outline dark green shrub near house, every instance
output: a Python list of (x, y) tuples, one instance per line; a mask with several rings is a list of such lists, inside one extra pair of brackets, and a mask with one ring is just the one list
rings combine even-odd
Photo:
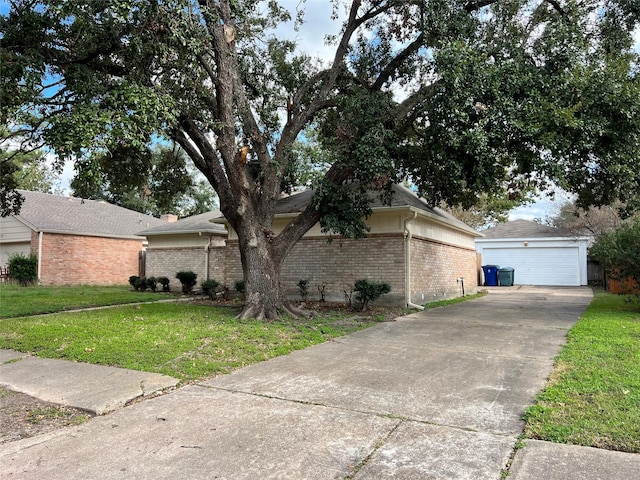
[(245, 290), (245, 284), (244, 280), (238, 280), (240, 281), (236, 281), (234, 287), (237, 292), (241, 294), (244, 294)]
[(146, 280), (146, 285), (151, 291), (156, 292), (157, 288), (158, 281), (157, 280), (155, 277), (148, 277)]
[(169, 287), (170, 282), (169, 278), (162, 276), (161, 277), (157, 277), (157, 282), (161, 284), (162, 286), (162, 291), (165, 292), (169, 292), (170, 290), (170, 285)]
[(141, 277), (136, 280), (136, 281), (134, 285), (135, 290), (140, 291), (144, 291), (146, 290), (148, 285), (146, 277)]
[(203, 293), (209, 296), (209, 298), (213, 300), (216, 296), (218, 288), (221, 285), (218, 281), (211, 279), (201, 282), (201, 286)]
[(591, 248), (589, 254), (594, 257), (613, 279), (632, 279), (640, 285), (640, 217), (632, 221), (627, 222), (620, 226), (617, 230), (603, 234)]
[(197, 274), (191, 271), (181, 271), (176, 274), (176, 278), (181, 282), (182, 286), (182, 293), (188, 294), (192, 292), (194, 287), (197, 282)]
[(22, 286), (27, 286), (36, 282), (37, 280), (37, 257), (33, 253), (28, 256), (20, 254), (14, 254), (9, 257), (8, 265), (10, 273), (10, 278), (18, 282)]
[(138, 282), (140, 278), (139, 276), (133, 275), (131, 276), (130, 276), (128, 281), (130, 285), (136, 289), (136, 282)]
[(145, 277), (141, 277), (133, 275), (135, 276), (129, 276), (129, 284), (133, 286), (134, 290), (139, 291), (144, 291), (147, 289), (148, 285), (147, 280)]
[(364, 310), (368, 304), (378, 299), (381, 295), (389, 293), (391, 291), (391, 287), (388, 283), (382, 282), (371, 282), (365, 279), (362, 279), (355, 282), (353, 290), (356, 294), (355, 299), (360, 310)]
[(299, 289), (300, 297), (301, 295), (302, 300), (306, 302), (308, 297), (309, 292), (308, 290), (309, 280), (304, 279), (300, 279), (297, 285)]

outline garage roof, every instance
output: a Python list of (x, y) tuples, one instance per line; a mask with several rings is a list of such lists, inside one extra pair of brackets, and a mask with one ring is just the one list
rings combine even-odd
[(522, 219), (516, 220), (500, 224), (495, 227), (482, 231), (484, 235), (484, 239), (509, 238), (555, 238), (572, 236), (571, 234), (561, 229)]

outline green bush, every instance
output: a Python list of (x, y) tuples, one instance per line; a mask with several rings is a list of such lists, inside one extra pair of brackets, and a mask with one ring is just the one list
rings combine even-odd
[(309, 292), (308, 291), (309, 280), (304, 279), (300, 279), (297, 285), (299, 289), (299, 292), (303, 301), (306, 302), (308, 297)]
[(136, 290), (137, 290), (136, 285), (137, 282), (139, 281), (140, 277), (135, 275), (133, 275), (129, 277), (129, 284)]
[(161, 284), (163, 292), (169, 292), (170, 290), (170, 285), (169, 287), (170, 282), (169, 278), (162, 276), (161, 277), (157, 277), (157, 282)]
[(236, 281), (234, 286), (235, 290), (241, 294), (244, 294), (245, 290), (245, 284), (244, 280), (238, 280), (240, 281)]
[(8, 264), (10, 273), (10, 278), (17, 281), (22, 286), (27, 286), (36, 282), (37, 280), (37, 258), (35, 254), (30, 254), (28, 257), (22, 254), (12, 254), (9, 258)]
[(139, 277), (135, 282), (134, 287), (136, 291), (145, 291), (147, 288), (147, 281), (146, 277)]
[(154, 277), (148, 277), (146, 280), (146, 286), (151, 290), (154, 292), (156, 292), (157, 288), (158, 280)]
[(213, 300), (216, 296), (217, 290), (220, 285), (218, 281), (211, 279), (201, 282), (201, 286), (203, 293), (209, 296), (209, 298)]
[(133, 286), (134, 290), (139, 291), (145, 291), (149, 285), (147, 280), (146, 277), (141, 277), (133, 275), (129, 277), (129, 284)]
[(193, 288), (196, 284), (197, 274), (191, 271), (181, 271), (176, 274), (176, 278), (181, 282), (182, 286), (182, 293), (188, 294), (192, 292)]
[(356, 294), (355, 298), (358, 304), (360, 310), (364, 310), (368, 304), (378, 299), (381, 295), (389, 293), (391, 291), (391, 287), (388, 283), (382, 282), (371, 282), (365, 279), (362, 279), (355, 282), (353, 289)]
[(640, 283), (640, 217), (633, 221), (627, 222), (620, 226), (617, 230), (603, 234), (594, 245), (590, 248), (590, 255), (597, 260), (612, 278), (619, 279), (625, 279), (630, 278)]

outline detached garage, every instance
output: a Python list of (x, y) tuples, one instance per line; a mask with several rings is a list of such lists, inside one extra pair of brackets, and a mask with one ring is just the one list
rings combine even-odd
[(481, 255), (483, 265), (498, 265), (502, 267), (513, 267), (515, 271), (514, 279), (516, 284), (550, 286), (576, 286), (587, 285), (587, 257), (588, 237), (577, 237), (565, 233), (559, 229), (524, 220), (515, 220), (497, 226), (482, 232), (485, 237), (476, 239), (476, 249)]

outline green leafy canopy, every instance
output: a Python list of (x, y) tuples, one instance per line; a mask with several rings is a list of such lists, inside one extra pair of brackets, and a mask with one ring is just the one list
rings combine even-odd
[[(281, 32), (294, 27), (305, 33), (305, 11), (314, 7), (304, 2), (149, 0), (104, 1), (11, 0), (9, 13), (0, 17), (0, 119), (12, 132), (53, 148), (61, 158), (76, 158), (80, 165), (96, 151), (117, 161), (116, 152), (141, 150), (154, 133), (177, 142), (218, 193), (224, 215), (239, 232), (244, 222), (269, 228), (274, 204), (299, 164), (303, 148), (295, 146), (305, 128), (313, 126), (326, 174), (314, 180), (320, 191), (314, 205), (282, 238), (285, 243), (299, 237), (310, 222), (321, 220), (327, 230), (359, 237), (366, 228), (359, 219), (368, 212), (362, 195), (369, 188), (384, 190), (388, 183), (409, 178), (429, 201), (471, 207), (481, 194), (517, 202), (535, 188), (544, 189), (554, 183), (578, 195), (581, 206), (619, 201), (639, 207), (640, 175), (637, 165), (640, 134), (640, 90), (638, 52), (633, 50), (632, 34), (639, 26), (640, 8), (633, 0), (480, 0), (376, 0), (332, 1), (336, 21), (343, 22), (339, 33), (330, 38), (331, 56), (314, 60)], [(117, 165), (123, 176), (130, 174), (126, 158)], [(341, 215), (349, 204), (357, 215)]]

